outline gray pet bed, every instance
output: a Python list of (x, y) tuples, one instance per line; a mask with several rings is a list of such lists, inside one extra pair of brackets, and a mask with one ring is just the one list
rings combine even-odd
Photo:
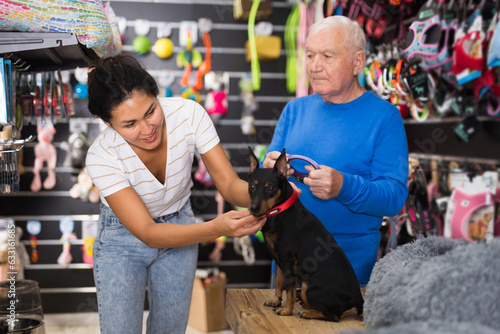
[(416, 321), (403, 324), (398, 324), (386, 327), (381, 327), (376, 329), (356, 330), (349, 330), (340, 332), (343, 334), (499, 334), (497, 330), (474, 323), (451, 323), (443, 321), (430, 320), (424, 322), (420, 321)]
[(366, 290), (364, 310), (365, 334), (414, 333), (500, 333), (500, 238), (487, 243), (471, 243), (439, 237), (430, 237), (401, 246), (389, 253), (376, 264)]

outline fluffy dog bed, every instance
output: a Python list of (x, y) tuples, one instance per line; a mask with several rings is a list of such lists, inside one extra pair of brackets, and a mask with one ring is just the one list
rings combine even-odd
[(364, 310), (365, 334), (396, 333), (481, 333), (487, 334), (500, 331), (500, 238), (487, 243), (471, 243), (439, 237), (430, 237), (401, 246), (389, 253), (376, 264), (366, 290)]
[(426, 322), (419, 321), (402, 324), (398, 324), (386, 327), (376, 328), (378, 329), (354, 330), (342, 331), (341, 334), (477, 334), (498, 334), (497, 330), (474, 323), (451, 323), (442, 321), (430, 320)]

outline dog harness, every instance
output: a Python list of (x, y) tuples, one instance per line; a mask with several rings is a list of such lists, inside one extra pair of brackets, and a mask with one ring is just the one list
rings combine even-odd
[(462, 85), (481, 76), (481, 72), (485, 67), (486, 62), (483, 55), (483, 43), (485, 39), (485, 33), (482, 32), (483, 20), (479, 12), (477, 11), (466, 21), (471, 23), (469, 28), (464, 24), (461, 25), (457, 31), (455, 36), (454, 53), (452, 64), (452, 70), (455, 75), (458, 84)]
[[(472, 31), (463, 37), (458, 39), (455, 44), (455, 56), (453, 64), (453, 70), (456, 75), (468, 68), (479, 71), (484, 69), (484, 58), (479, 56), (479, 58), (470, 56), (469, 53), (472, 53), (471, 49), (474, 47), (474, 41), (481, 41), (481, 33), (477, 31)], [(464, 50), (467, 49), (468, 51)]]
[(495, 84), (495, 69), (492, 68), (482, 73), (481, 77), (474, 80), (474, 95), (477, 100), (484, 98), (488, 99), (487, 110), (487, 114), (493, 117), (497, 117), (500, 116), (500, 84)]
[(276, 215), (281, 212), (284, 211), (289, 208), (295, 203), (298, 198), (298, 194), (296, 190), (294, 188), (294, 191), (291, 197), (281, 204), (272, 208), (271, 210), (266, 213), (266, 217), (268, 217)]
[[(296, 159), (305, 161), (309, 163), (316, 169), (320, 169), (319, 165), (313, 160), (307, 157), (300, 155), (290, 155), (288, 158), (288, 162), (292, 162), (291, 161)], [(303, 183), (303, 178), (308, 177), (309, 173), (300, 172), (294, 168), (294, 172), (292, 176), (298, 181), (302, 183)]]
[(473, 212), (482, 207), (492, 204), (492, 194), (488, 192), (471, 195), (464, 193), (457, 189), (455, 189), (451, 197), (451, 201), (455, 204), (451, 218), (451, 228), (452, 238), (457, 239), (464, 239), (468, 241), (473, 241), (467, 236), (466, 227), (469, 223), (469, 219)]
[(406, 218), (408, 232), (412, 236), (416, 235), (419, 236), (428, 236), (436, 234), (436, 223), (431, 215), (429, 204), (429, 197), (425, 175), (421, 167), (416, 165), (412, 174), (412, 180), (408, 185), (409, 192), (407, 198), (405, 209), (407, 213), (407, 220)]
[(442, 33), (441, 37), (442, 39), (439, 46), (440, 50), (434, 55), (425, 57), (422, 65), (425, 69), (430, 70), (444, 65), (452, 62), (453, 58), (452, 52), (455, 34), (458, 28), (458, 21), (459, 20), (455, 19), (448, 23), (445, 20), (441, 20), (441, 25)]
[(492, 33), (490, 33), (488, 40), (491, 41), (489, 47), (488, 46), (487, 59), (487, 66), (489, 67), (493, 67), (500, 66), (500, 20), (498, 20), (495, 27), (494, 28)]
[(404, 51), (410, 59), (417, 54), (421, 54), (427, 56), (432, 56), (437, 54), (439, 49), (439, 44), (441, 33), (441, 22), (439, 15), (435, 15), (423, 21), (415, 21), (410, 25), (406, 41), (408, 46)]

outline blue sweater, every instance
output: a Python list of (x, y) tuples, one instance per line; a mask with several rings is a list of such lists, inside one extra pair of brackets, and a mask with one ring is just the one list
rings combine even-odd
[[(300, 200), (310, 211), (316, 215), (334, 237), (350, 261), (361, 284), (367, 283), (376, 260), (380, 237), (379, 229), (383, 216), (396, 216), (403, 206), (407, 196), (408, 158), (407, 140), (401, 116), (397, 108), (370, 92), (366, 92), (356, 100), (343, 104), (327, 104), (318, 94), (295, 99), (287, 104), (281, 115), (268, 151), (281, 151), (284, 147), (287, 153), (307, 156), (321, 165), (332, 167), (343, 174), (343, 184), (338, 196), (330, 200), (323, 200), (314, 196), (306, 185), (297, 182), (291, 178), (303, 191)], [(292, 167), (300, 171), (304, 171), (305, 162), (295, 160), (290, 163)]]

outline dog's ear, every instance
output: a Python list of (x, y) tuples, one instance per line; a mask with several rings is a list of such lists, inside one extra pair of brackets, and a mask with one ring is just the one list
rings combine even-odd
[(274, 167), (275, 169), (281, 177), (287, 178), (287, 164), (288, 166), (287, 160), (286, 153), (285, 149), (283, 149), (281, 154), (278, 159), (277, 159)]
[(250, 172), (253, 172), (254, 170), (259, 168), (259, 163), (258, 159), (255, 155), (253, 151), (249, 146), (250, 158)]

